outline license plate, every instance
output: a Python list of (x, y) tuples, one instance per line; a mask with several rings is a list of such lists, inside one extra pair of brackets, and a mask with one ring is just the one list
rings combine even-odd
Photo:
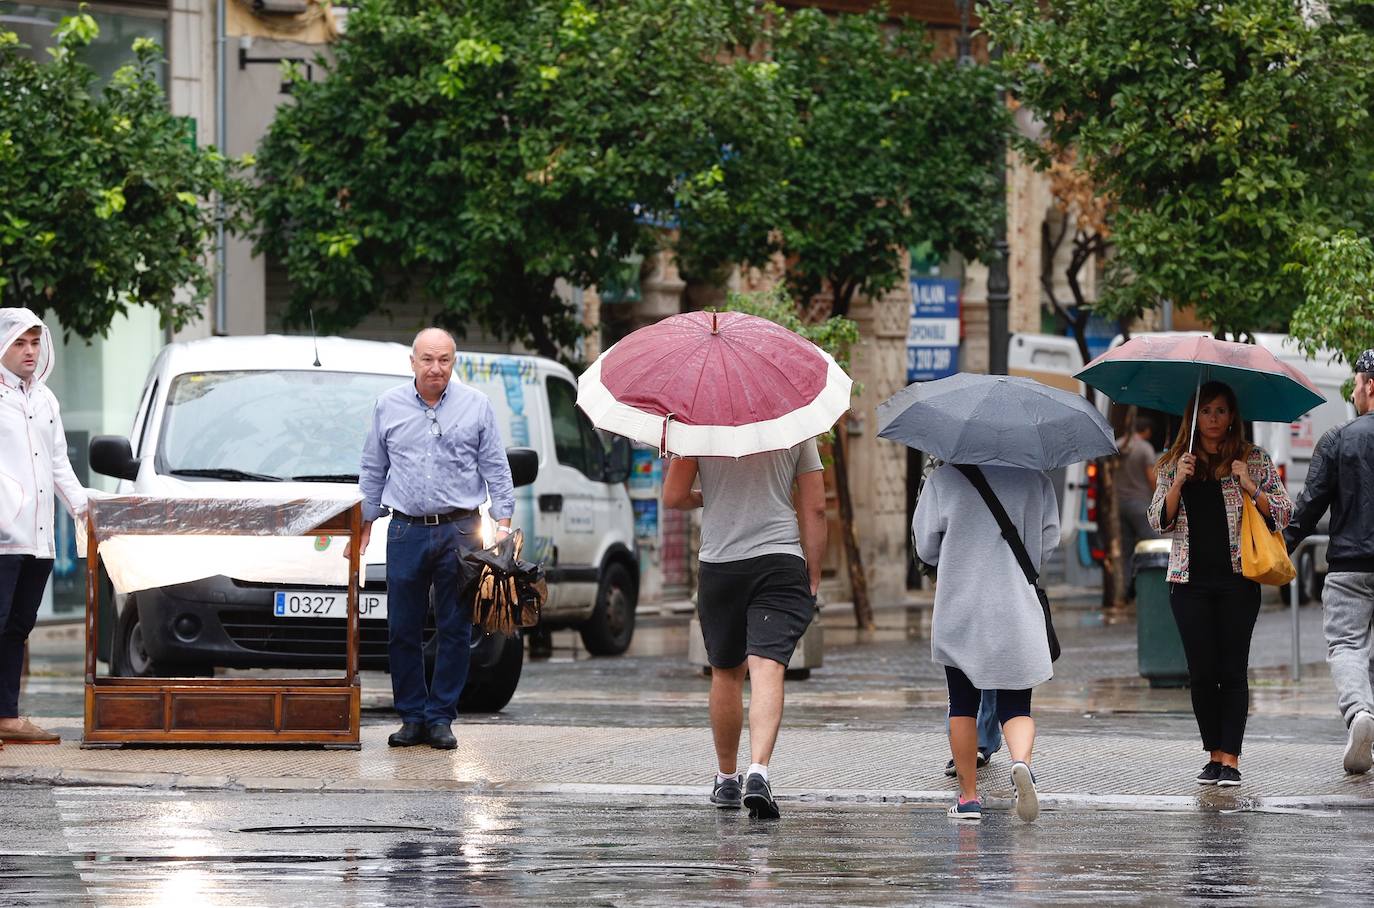
[[(342, 590), (324, 591), (275, 591), (273, 613), (277, 617), (320, 618), (347, 618), (347, 593)], [(387, 598), (386, 594), (360, 593), (358, 597), (359, 617), (369, 619), (385, 619), (387, 615)]]

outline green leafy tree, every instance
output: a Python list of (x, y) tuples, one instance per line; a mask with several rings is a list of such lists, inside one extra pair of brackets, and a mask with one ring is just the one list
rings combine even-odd
[(95, 20), (83, 12), (62, 19), (47, 63), (27, 57), (15, 33), (0, 29), (0, 300), (6, 305), (54, 311), (66, 330), (87, 339), (106, 332), (114, 318), (135, 305), (156, 306), (164, 326), (178, 327), (197, 316), (214, 283), (205, 255), (220, 216), (212, 200), (223, 199), (229, 229), (241, 228), (240, 204), (246, 187), (238, 176), (240, 166), (211, 149), (194, 149), (182, 122), (172, 117), (154, 72), (162, 51), (146, 38), (133, 42), (135, 61), (118, 70), (108, 84), (97, 87), (95, 74), (79, 54), (99, 33)]
[[(709, 178), (681, 186), (678, 193), (679, 237), (676, 251), (682, 271), (696, 278), (719, 276), (732, 262), (764, 267), (780, 257), (792, 297), (807, 313), (816, 313), (818, 299), (829, 299), (820, 317), (847, 315), (857, 296), (881, 294), (905, 280), (907, 251), (919, 247), (941, 258), (954, 250), (974, 258), (988, 252), (1003, 216), (1004, 190), (998, 166), (1005, 152), (1009, 121), (991, 70), (935, 61), (921, 24), (888, 20), (885, 11), (829, 16), (811, 8), (788, 14), (770, 6), (764, 35), (752, 57), (736, 62), (730, 87), (739, 94), (740, 128), (728, 133), (727, 152)], [(834, 456), (844, 547), (858, 625), (874, 625), (849, 486), (848, 436), (842, 431), (835, 438)]]
[(879, 295), (904, 281), (906, 250), (923, 246), (938, 257), (956, 251), (973, 258), (988, 252), (1005, 209), (998, 165), (1004, 153), (1009, 120), (997, 94), (996, 75), (987, 68), (935, 61), (920, 23), (888, 22), (884, 11), (828, 16), (812, 8), (786, 14), (773, 8), (760, 53), (737, 67), (736, 87), (753, 99), (747, 130), (733, 136), (714, 182), (680, 195), (681, 240), (678, 253), (686, 272), (706, 276), (735, 261), (763, 267), (777, 254), (786, 261), (786, 278), (795, 300), (806, 307), (828, 290), (833, 314), (846, 315), (857, 295)]
[[(1168, 300), (1192, 306), (1222, 334), (1284, 329), (1301, 293), (1299, 278), (1284, 267), (1295, 259), (1295, 241), (1307, 230), (1327, 231), (1365, 223), (1374, 209), (1369, 115), (1374, 56), (1369, 29), (1356, 27), (1341, 0), (1324, 7), (1287, 0), (1202, 4), (1180, 0), (1012, 0), (980, 6), (989, 40), (1002, 49), (1005, 71), (1019, 101), (1040, 119), (1050, 148), (1073, 148), (1093, 184), (1112, 202), (1114, 254), (1098, 312), (1129, 318)], [(1051, 163), (1034, 142), (1024, 143), (1026, 153), (1047, 168)]]
[(708, 179), (722, 152), (705, 113), (724, 97), (732, 70), (720, 62), (746, 34), (755, 13), (745, 0), (613, 0), (597, 3), (580, 0), (365, 0), (354, 9), (324, 81), (295, 85), (294, 101), (279, 113), (259, 151), (258, 248), (283, 260), (293, 287), (288, 320), (303, 322), (312, 308), (323, 327), (342, 330), (394, 302), (418, 299), (434, 306), (439, 322), (460, 333), (475, 325), (500, 338), (523, 340), (544, 355), (556, 356), (580, 336), (577, 315), (554, 291), (560, 278), (575, 286), (600, 285), (615, 277), (623, 257), (655, 251), (678, 185)]
[[(1302, 238), (1299, 243), (1304, 263), (1295, 269), (1302, 278), (1305, 299), (1292, 317), (1290, 331), (1306, 354), (1313, 357), (1320, 349), (1335, 351), (1341, 360), (1352, 366), (1364, 350), (1374, 348), (1374, 244), (1366, 237), (1345, 231), (1325, 239), (1310, 235)], [(1353, 386), (1353, 378), (1344, 389), (1348, 397)]]

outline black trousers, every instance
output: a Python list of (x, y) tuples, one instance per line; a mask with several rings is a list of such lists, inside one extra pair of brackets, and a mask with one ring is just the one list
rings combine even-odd
[(0, 555), (0, 718), (18, 718), (19, 689), (26, 641), (34, 626), (45, 587), (53, 566), (53, 559), (39, 558), (29, 555)]
[[(974, 718), (979, 715), (983, 692), (976, 688), (961, 670), (953, 666), (945, 666), (950, 705), (948, 716)], [(996, 711), (999, 724), (1003, 725), (1012, 718), (1030, 716), (1032, 689), (997, 689)]]
[(1260, 585), (1237, 574), (1223, 577), (1195, 578), (1187, 584), (1170, 584), (1170, 604), (1183, 642), (1189, 671), (1192, 703), (1204, 750), (1240, 755), (1249, 707), (1248, 663), (1251, 640), (1260, 605)]

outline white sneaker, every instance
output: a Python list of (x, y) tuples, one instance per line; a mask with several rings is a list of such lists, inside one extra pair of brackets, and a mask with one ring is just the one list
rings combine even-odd
[(1034, 776), (1030, 768), (1025, 762), (1015, 761), (1011, 769), (1011, 775), (1015, 790), (1015, 810), (1019, 818), (1026, 822), (1032, 822), (1038, 817), (1039, 811), (1038, 799)]
[(1350, 724), (1348, 740), (1343, 761), (1345, 772), (1353, 774), (1362, 774), (1368, 772), (1374, 764), (1374, 758), (1371, 754), (1371, 749), (1374, 745), (1374, 716), (1366, 711), (1359, 711)]

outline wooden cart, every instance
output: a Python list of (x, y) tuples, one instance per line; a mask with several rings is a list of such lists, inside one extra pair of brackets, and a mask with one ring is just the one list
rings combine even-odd
[[(261, 503), (128, 496), (101, 499), (88, 520), (84, 748), (116, 747), (126, 744), (231, 744), (318, 745), (334, 749), (360, 749), (359, 613), (358, 600), (360, 563), (361, 507), (358, 503), (304, 531), (284, 532), (291, 508), (302, 502)], [(341, 678), (133, 678), (97, 676), (97, 648), (100, 601), (97, 511), (135, 517), (118, 528), (119, 535), (212, 534), (234, 519), (250, 515), (257, 530), (246, 535), (347, 537), (351, 542), (348, 562), (345, 672)]]

